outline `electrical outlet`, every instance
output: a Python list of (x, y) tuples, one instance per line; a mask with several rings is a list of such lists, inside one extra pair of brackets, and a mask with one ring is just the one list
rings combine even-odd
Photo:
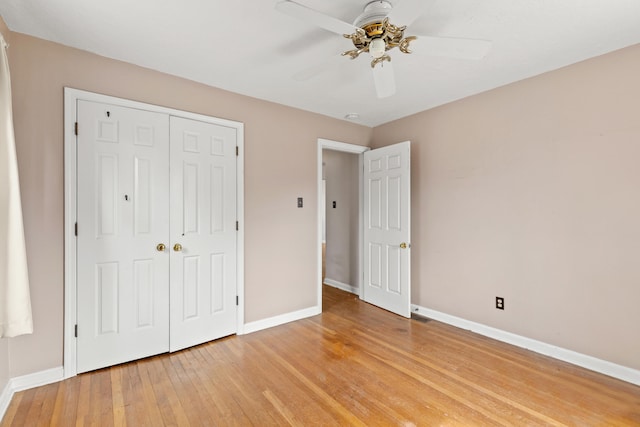
[(496, 297), (496, 309), (503, 310), (504, 310), (504, 298), (502, 297)]
[(302, 197), (298, 197), (297, 200), (297, 206), (298, 208), (302, 208), (303, 206), (303, 199)]

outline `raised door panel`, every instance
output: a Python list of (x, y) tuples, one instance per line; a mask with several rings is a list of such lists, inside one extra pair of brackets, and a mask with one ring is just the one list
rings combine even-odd
[(155, 287), (154, 274), (154, 267), (152, 258), (144, 260), (134, 260), (134, 279), (133, 277), (135, 313), (136, 313), (134, 326), (138, 328), (142, 328), (153, 327), (155, 323), (154, 316)]
[(225, 302), (229, 299), (225, 297), (225, 291), (229, 292), (224, 283), (225, 279), (225, 275), (226, 255), (223, 253), (215, 253), (211, 255), (210, 265), (211, 269), (211, 301), (210, 306), (212, 315), (213, 314), (224, 312), (225, 308)]
[(116, 200), (119, 186), (118, 183), (119, 179), (118, 154), (101, 154), (96, 157), (96, 168), (97, 173), (95, 178), (96, 196), (95, 201), (96, 205), (95, 212), (96, 233), (98, 238), (115, 237), (118, 233), (118, 223), (121, 219), (118, 213), (118, 201)]
[[(200, 256), (183, 256), (183, 265), (181, 285), (182, 285), (182, 297), (183, 301), (182, 308), (182, 320), (183, 322), (199, 318), (201, 310), (199, 306), (200, 292), (199, 280), (200, 278), (199, 269), (200, 271), (199, 264)], [(176, 258), (178, 255), (174, 255)]]
[(147, 158), (143, 158), (136, 156), (134, 159), (134, 196), (133, 200), (134, 208), (134, 235), (149, 235), (152, 231), (153, 220), (152, 217), (152, 200), (154, 191), (153, 186), (153, 172), (151, 159)]
[(181, 193), (176, 201), (182, 208), (182, 233), (186, 236), (198, 236), (200, 229), (200, 217), (201, 213), (199, 209), (200, 205), (199, 179), (200, 177), (199, 164), (194, 162), (189, 162), (185, 161), (182, 165), (182, 186)]
[(119, 329), (119, 319), (118, 312), (120, 307), (119, 300), (120, 277), (119, 272), (119, 263), (111, 262), (113, 263), (99, 263), (95, 265), (95, 292), (96, 296), (94, 310), (96, 317), (96, 335), (117, 334)]

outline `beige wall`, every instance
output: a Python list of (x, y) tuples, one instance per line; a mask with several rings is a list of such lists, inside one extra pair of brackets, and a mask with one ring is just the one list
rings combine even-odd
[[(635, 46), (374, 128), (373, 147), (406, 140), (412, 140), (412, 263), (413, 303), (640, 370), (640, 78), (640, 45)], [(505, 297), (505, 312), (494, 309), (495, 296)]]
[[(243, 122), (245, 126), (245, 262), (246, 321), (250, 322), (310, 307), (316, 305), (316, 217), (316, 144), (319, 137), (359, 144), (368, 144), (372, 129), (235, 94), (13, 32), (11, 61), (16, 139), (22, 189), (35, 330), (34, 335), (17, 338), (10, 343), (10, 376), (17, 376), (62, 365), (63, 327), (63, 86), (71, 87)], [(305, 198), (305, 207), (299, 210), (295, 204), (298, 196)]]
[[(9, 339), (0, 339), (0, 394), (4, 390), (9, 378)], [(7, 43), (10, 43), (10, 33), (4, 21), (0, 15), (0, 32), (4, 38)]]
[[(326, 278), (334, 280), (354, 287), (357, 286), (358, 258), (358, 241), (359, 189), (358, 166), (358, 155), (331, 150), (323, 150), (323, 160), (325, 164), (326, 192)], [(332, 201), (336, 201), (336, 209), (332, 207)]]

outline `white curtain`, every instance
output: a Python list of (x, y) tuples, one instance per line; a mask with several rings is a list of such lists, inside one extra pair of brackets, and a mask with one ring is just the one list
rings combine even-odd
[(33, 332), (26, 254), (20, 193), (14, 135), (12, 114), (11, 87), (5, 40), (0, 33), (0, 337), (12, 337)]

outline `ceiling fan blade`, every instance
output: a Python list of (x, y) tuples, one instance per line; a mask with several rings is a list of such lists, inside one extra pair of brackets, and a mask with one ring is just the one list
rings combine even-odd
[(428, 2), (424, 0), (402, 0), (396, 4), (388, 15), (389, 21), (393, 24), (400, 26), (408, 26), (423, 14)]
[(356, 27), (333, 17), (329, 16), (303, 5), (290, 0), (278, 1), (275, 6), (276, 10), (305, 22), (310, 23), (329, 31), (339, 34), (351, 34), (356, 32)]
[(392, 63), (389, 61), (385, 61), (376, 65), (373, 69), (374, 80), (377, 96), (379, 98), (386, 98), (396, 93), (395, 78)]
[(421, 55), (438, 56), (459, 59), (478, 60), (485, 57), (491, 48), (492, 42), (487, 40), (459, 38), (423, 36), (418, 36), (418, 38), (409, 45), (411, 51)]

